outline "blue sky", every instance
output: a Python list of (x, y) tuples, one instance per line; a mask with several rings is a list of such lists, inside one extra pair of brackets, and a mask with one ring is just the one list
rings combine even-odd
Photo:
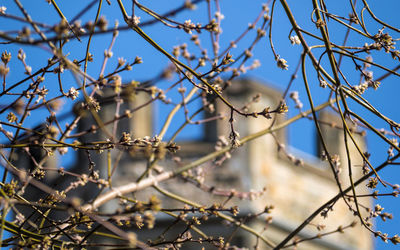
[[(290, 71), (283, 71), (277, 68), (273, 59), (273, 55), (265, 38), (256, 46), (253, 52), (256, 58), (260, 60), (262, 66), (247, 75), (269, 83), (280, 90), (284, 90), (297, 63), (301, 50), (301, 46), (292, 46), (288, 38), (290, 26), (281, 6), (277, 4), (272, 33), (275, 47), (279, 55), (288, 61)], [(158, 53), (138, 36), (132, 32), (120, 32), (119, 36), (113, 49), (114, 56), (109, 65), (115, 65), (118, 57), (123, 57), (131, 61), (137, 56), (141, 56), (145, 62), (141, 65), (135, 66), (132, 72), (121, 74), (122, 78), (132, 78), (139, 81), (146, 78), (155, 72), (160, 72), (168, 62), (166, 58)], [(261, 1), (248, 1), (230, 0), (221, 2), (222, 13), (226, 16), (222, 23), (221, 47), (224, 48), (243, 31), (251, 21), (255, 19), (261, 8)], [(398, 101), (398, 79), (390, 77), (385, 80), (377, 91), (369, 89), (364, 96), (385, 115), (396, 121), (400, 121), (400, 112), (394, 108)], [(303, 120), (290, 127), (289, 134), (290, 144), (308, 153), (315, 154), (315, 132), (311, 121)], [(185, 42), (189, 44), (190, 36), (158, 24), (155, 28), (144, 28), (147, 33), (165, 49)], [(397, 12), (400, 8), (400, 1), (392, 0), (370, 1), (370, 6), (378, 17), (391, 24), (396, 25), (400, 23), (400, 18)], [(377, 219), (377, 227), (380, 231), (389, 233), (391, 236), (398, 233), (400, 203), (398, 199), (381, 197), (379, 202), (387, 211), (394, 214), (394, 220), (383, 223)], [(25, 7), (32, 11), (31, 15), (34, 20), (54, 24), (58, 22), (59, 18), (55, 10), (44, 1), (22, 1)], [(299, 1), (289, 0), (288, 2), (300, 26), (317, 34), (317, 30), (310, 24), (311, 1)], [(92, 50), (96, 56), (93, 63), (89, 65), (88, 73), (97, 77), (103, 53), (111, 41), (111, 34), (94, 37)], [(387, 149), (386, 145), (370, 132), (367, 137), (369, 151), (373, 153), (371, 157), (372, 163), (379, 164), (385, 157)], [(27, 61), (32, 67), (34, 71), (44, 66), (50, 54), (41, 48), (25, 47), (24, 49), (27, 54)], [(194, 23), (207, 21), (207, 16), (205, 11), (206, 4), (199, 4), (197, 12), (188, 12), (173, 18), (182, 22), (190, 18)], [(155, 0), (142, 3), (159, 13), (163, 13), (165, 9), (180, 5), (182, 1)], [(72, 18), (82, 6), (82, 1), (58, 1), (60, 7), (68, 19)], [(336, 1), (328, 1), (328, 9), (333, 13), (347, 17), (349, 12), (347, 7), (348, 1), (340, 0)], [(117, 19), (122, 20), (114, 0), (111, 7), (104, 3), (102, 13), (110, 22), (109, 26), (113, 26), (113, 20)], [(315, 75), (309, 73), (310, 83), (314, 85), (312, 92), (314, 96), (318, 96), (316, 104), (324, 102), (328, 96), (327, 90), (319, 88)], [(389, 182), (394, 184), (399, 182), (399, 175), (395, 165), (382, 171), (381, 176)], [(65, 47), (64, 51), (70, 51), (70, 58), (82, 57), (83, 47), (77, 41)], [(330, 36), (333, 41), (340, 44), (344, 37), (344, 30), (332, 24), (330, 28)], [(298, 91), (302, 100), (305, 105), (304, 110), (308, 109), (305, 91), (301, 79), (295, 81), (292, 90)], [(21, 23), (5, 21), (3, 17), (0, 22), (0, 30), (11, 30), (21, 28)], [(255, 36), (254, 32), (240, 42), (237, 49), (230, 52), (234, 55), (249, 45)], [(200, 135), (199, 130), (189, 127), (181, 134), (181, 139), (189, 139)], [(395, 66), (389, 55), (374, 55), (374, 60), (385, 63), (391, 68)], [(40, 116), (32, 115), (26, 124), (37, 124), (45, 120)], [(96, 8), (92, 8), (87, 14), (82, 17), (82, 23), (94, 17)], [(14, 82), (20, 79), (19, 71), (10, 71), (10, 82)], [(391, 244), (386, 244), (378, 240), (377, 249), (390, 249), (395, 247)], [(7, 13), (20, 13), (14, 4), (7, 3)], [(362, 46), (362, 38), (355, 36), (349, 40), (349, 44), (357, 44)], [(347, 73), (354, 71), (354, 65), (345, 60), (344, 67)], [(10, 68), (21, 68), (20, 62), (12, 60)], [(161, 121), (165, 118), (166, 110), (157, 110)], [(381, 27), (377, 25), (366, 25), (375, 33)], [(19, 46), (13, 46), (11, 51), (15, 60)], [(204, 47), (210, 48), (209, 40), (203, 35)], [(359, 73), (351, 75), (350, 80), (357, 81)], [(137, 12), (142, 18), (142, 22), (149, 19), (141, 12)], [(66, 84), (71, 86), (75, 86), (72, 76)], [(374, 76), (380, 76), (382, 71), (374, 70)], [(291, 109), (289, 116), (297, 114), (297, 110)], [(378, 122), (373, 122), (378, 128), (385, 125)], [(160, 130), (161, 123), (156, 123), (156, 132)], [(380, 193), (390, 192), (380, 187)], [(5, 45), (0, 45), (0, 52), (5, 49)], [(288, 104), (293, 107), (293, 103), (289, 99)], [(393, 37), (399, 36), (392, 32)], [(364, 113), (367, 118), (373, 118)], [(69, 165), (68, 159), (64, 164)], [(303, 133), (298, 133), (299, 128)], [(366, 21), (371, 20), (366, 17)], [(67, 106), (63, 109), (68, 110)]]

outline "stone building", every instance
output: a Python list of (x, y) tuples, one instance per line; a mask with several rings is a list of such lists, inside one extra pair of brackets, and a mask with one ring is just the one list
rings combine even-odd
[[(270, 135), (265, 135), (242, 146), (232, 152), (232, 157), (217, 167), (211, 162), (201, 165), (200, 168), (206, 173), (205, 180), (208, 185), (228, 190), (233, 189), (245, 192), (252, 190), (260, 191), (265, 188), (265, 193), (254, 201), (233, 199), (226, 205), (238, 204), (240, 209), (239, 217), (263, 211), (266, 205), (273, 205), (271, 224), (267, 224), (265, 216), (247, 220), (246, 223), (260, 232), (273, 242), (278, 243), (282, 240), (319, 207), (339, 192), (338, 188), (327, 163), (315, 156), (311, 156), (289, 147), (279, 150), (277, 141), (284, 146), (287, 141), (287, 134), (284, 128), (274, 133), (275, 139)], [(359, 225), (345, 230), (344, 234), (338, 233), (299, 244), (297, 249), (373, 249), (371, 234)], [(203, 139), (194, 141), (176, 141), (182, 148), (176, 153), (184, 162), (189, 162), (214, 151), (218, 136), (223, 135), (228, 138), (230, 131), (227, 119), (213, 121), (205, 124)], [(251, 105), (250, 110), (261, 110), (266, 107), (277, 107), (281, 96), (279, 92), (265, 85), (247, 80), (235, 81), (226, 94), (231, 103), (241, 105), (260, 92), (261, 100)], [(341, 199), (326, 218), (318, 216), (312, 221), (312, 225), (305, 228), (296, 236), (300, 238), (308, 238), (324, 232), (316, 230), (316, 225), (326, 225), (325, 231), (331, 231), (357, 220)], [(119, 186), (136, 180), (146, 167), (146, 163), (140, 155), (132, 155), (126, 152), (120, 155), (116, 149), (112, 154), (120, 160), (113, 176), (113, 185)], [(121, 122), (118, 129), (120, 134), (125, 131), (131, 131), (135, 138), (154, 136), (151, 105), (137, 111), (129, 122)], [(200, 190), (190, 183), (175, 179), (161, 184), (167, 189), (187, 198), (203, 204), (211, 204), (215, 202), (224, 202), (226, 198), (217, 197)], [(251, 117), (245, 118), (237, 116), (234, 125), (241, 137), (255, 133), (269, 127), (278, 125), (285, 121), (284, 116), (278, 116), (277, 120)], [(323, 134), (327, 139), (330, 152), (346, 159), (342, 133), (331, 127), (323, 126)], [(220, 220), (212, 219), (201, 228), (210, 235), (229, 237), (236, 228), (235, 226), (222, 226)], [(139, 239), (143, 233), (147, 237), (160, 235), (166, 226), (170, 225), (173, 218), (160, 214), (157, 218), (157, 226), (151, 230), (137, 231)], [(237, 246), (251, 248), (256, 244), (255, 237), (239, 229), (232, 240)], [(99, 115), (104, 118), (114, 117), (116, 103), (111, 99), (104, 98)], [(96, 164), (95, 168), (103, 173), (107, 172), (106, 154), (92, 154), (92, 159)], [(137, 95), (135, 99), (123, 103), (120, 110), (133, 109), (145, 101), (147, 95)], [(87, 168), (87, 155), (81, 154), (73, 171), (80, 172)], [(89, 115), (79, 123), (79, 130), (88, 130), (93, 123)], [(158, 164), (166, 169), (177, 165), (169, 156)], [(182, 207), (182, 205), (169, 199), (162, 199), (163, 207)], [(337, 117), (328, 113), (320, 113), (320, 120), (338, 121)], [(355, 149), (351, 149), (354, 156), (353, 162), (355, 166), (363, 164), (361, 160)], [(227, 113), (227, 107), (222, 103), (216, 102), (216, 112)], [(85, 200), (90, 200), (95, 193), (74, 193)], [(343, 186), (347, 187), (347, 171), (343, 169), (341, 176)], [(101, 139), (101, 134), (81, 138), (81, 141)], [(101, 209), (112, 211), (116, 209), (117, 203), (111, 203)], [(151, 189), (135, 195), (148, 198), (149, 192), (157, 193)], [(183, 229), (185, 225), (176, 225), (176, 233)], [(370, 204), (370, 199), (364, 199), (364, 204)], [(361, 168), (354, 175), (361, 176)], [(52, 181), (59, 182), (58, 186), (63, 187), (59, 179)], [(260, 243), (261, 249), (269, 249), (264, 245)], [(64, 179), (63, 183), (69, 183), (69, 179)], [(320, 145), (315, 141), (315, 148)], [(364, 142), (359, 138), (360, 144)]]

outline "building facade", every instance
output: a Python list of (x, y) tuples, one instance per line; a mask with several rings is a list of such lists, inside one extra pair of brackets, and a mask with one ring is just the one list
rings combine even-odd
[[(231, 152), (231, 157), (219, 165), (213, 160), (192, 171), (202, 171), (205, 185), (223, 190), (234, 190), (251, 195), (263, 190), (262, 195), (253, 200), (232, 198), (224, 206), (229, 207), (238, 204), (240, 211), (238, 218), (246, 218), (246, 223), (275, 243), (279, 243), (319, 207), (338, 193), (338, 188), (327, 162), (322, 161), (319, 157), (308, 155), (287, 146), (287, 133), (283, 127), (272, 134), (268, 134), (247, 143)], [(165, 171), (213, 152), (219, 136), (229, 137), (230, 131), (228, 119), (219, 119), (203, 124), (204, 134), (201, 139), (189, 141), (175, 141), (181, 148), (175, 155), (166, 157), (157, 164)], [(226, 96), (233, 105), (242, 105), (260, 93), (259, 101), (245, 108), (258, 111), (268, 107), (278, 107), (282, 93), (264, 85), (250, 80), (241, 80), (233, 83)], [(298, 244), (296, 249), (373, 249), (371, 234), (359, 225), (345, 230), (345, 234), (337, 233)], [(328, 211), (327, 216), (318, 216), (304, 229), (297, 235), (297, 239), (309, 238), (346, 226), (357, 219), (350, 211), (343, 201), (339, 200), (332, 211)], [(122, 150), (111, 151), (113, 161), (118, 160), (118, 167), (113, 169), (113, 186), (120, 186), (134, 181), (145, 171), (147, 164), (143, 155)], [(210, 194), (182, 177), (159, 184), (166, 189), (201, 204), (225, 203), (227, 198)], [(153, 107), (149, 105), (133, 113), (133, 118), (120, 121), (118, 128), (119, 137), (124, 132), (129, 132), (136, 138), (152, 137), (156, 133), (153, 129)], [(212, 217), (202, 228), (209, 235), (230, 237), (235, 232), (232, 243), (240, 247), (252, 248), (257, 244), (255, 237), (241, 230), (237, 231), (235, 225), (221, 225), (222, 221)], [(284, 115), (278, 115), (276, 119), (268, 119), (261, 117), (236, 117), (235, 130), (243, 137), (280, 124), (285, 121)], [(343, 141), (343, 133), (331, 126), (323, 126), (323, 132), (331, 154), (336, 154), (342, 159), (346, 159), (346, 153)], [(156, 218), (156, 228), (149, 230), (136, 230), (139, 239), (143, 237), (150, 238), (159, 236), (165, 228), (171, 224), (174, 218), (159, 214)], [(105, 95), (100, 101), (102, 105), (99, 115), (105, 121), (114, 116), (116, 105), (114, 99)], [(127, 109), (133, 110), (149, 99), (147, 94), (139, 94), (132, 98), (125, 98), (120, 108), (122, 113)], [(107, 154), (90, 154), (96, 169), (103, 174), (108, 172)], [(87, 172), (88, 156), (83, 151), (79, 156), (75, 167), (69, 171), (79, 173)], [(61, 189), (69, 184), (73, 179), (48, 176), (48, 182)], [(93, 188), (94, 192), (77, 190), (72, 194), (88, 202), (96, 196), (97, 189)], [(89, 131), (94, 122), (89, 114), (79, 122), (79, 131)], [(165, 208), (183, 207), (179, 202), (159, 196)], [(215, 102), (216, 113), (209, 115), (214, 116), (218, 113), (225, 115), (230, 113), (228, 107), (222, 103)], [(136, 199), (145, 198), (157, 193), (153, 188), (133, 194)], [(104, 135), (97, 133), (79, 138), (83, 142), (94, 141), (104, 139)], [(256, 214), (270, 205), (274, 207), (270, 214), (254, 218), (245, 216), (251, 213)], [(319, 119), (340, 123), (337, 117), (329, 113), (320, 113)], [(362, 161), (355, 149), (351, 148), (354, 166), (361, 165)], [(348, 186), (348, 174), (344, 166), (340, 176), (344, 187)], [(118, 208), (117, 202), (111, 202), (100, 209), (111, 212)], [(170, 232), (178, 232), (186, 227), (183, 223)], [(363, 201), (367, 206), (372, 202), (368, 198)], [(187, 249), (196, 249), (197, 245), (188, 245)], [(354, 175), (361, 176), (361, 168), (358, 169)], [(260, 243), (258, 249), (269, 249)], [(174, 157), (180, 157), (179, 164)], [(319, 143), (315, 141), (315, 147), (319, 147)], [(358, 141), (363, 145), (361, 136)], [(360, 188), (359, 192), (368, 192)]]

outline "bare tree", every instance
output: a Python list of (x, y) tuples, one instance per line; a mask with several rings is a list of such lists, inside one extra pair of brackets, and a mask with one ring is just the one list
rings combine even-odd
[[(135, 0), (94, 0), (86, 2), (13, 0), (0, 5), (1, 82), (0, 102), (1, 164), (4, 170), (1, 183), (1, 245), (19, 248), (140, 248), (147, 249), (193, 247), (236, 249), (240, 247), (272, 249), (298, 247), (357, 228), (388, 243), (399, 244), (400, 236), (387, 234), (374, 226), (374, 218), (392, 219), (392, 215), (370, 200), (387, 196), (398, 197), (399, 186), (380, 177), (381, 170), (399, 165), (399, 124), (394, 120), (395, 104), (387, 113), (381, 112), (371, 93), (387, 81), (397, 79), (400, 53), (395, 46), (400, 28), (387, 16), (379, 16), (366, 0), (335, 1), (311, 0), (300, 7), (285, 0), (256, 3), (212, 0), (158, 1), (142, 4)], [(308, 119), (317, 132), (320, 145), (318, 167), (325, 167), (336, 194), (323, 193), (324, 202), (318, 204), (301, 223), (276, 235), (273, 210), (291, 222), (283, 204), (294, 204), (281, 193), (275, 203), (268, 190), (289, 187), (307, 171), (307, 160), (291, 152), (282, 131)], [(260, 163), (254, 154), (261, 156), (270, 150), (296, 168), (294, 178), (274, 180), (265, 190), (262, 183), (250, 184), (253, 177), (270, 167), (266, 165), (248, 172), (245, 160)], [(283, 92), (267, 91), (246, 79), (247, 74), (267, 70), (287, 82)], [(346, 212), (345, 223), (328, 230), (316, 218), (338, 220), (332, 214), (335, 209)], [(370, 140), (385, 144), (378, 152), (367, 151), (364, 144), (366, 133)], [(207, 133), (195, 144), (178, 139), (203, 132)], [(308, 178), (307, 189), (326, 185)], [(317, 232), (312, 235), (304, 233), (305, 228), (314, 228)], [(336, 113), (336, 117), (320, 113), (326, 110)], [(242, 234), (254, 240), (240, 242)], [(285, 171), (270, 165), (273, 171)], [(244, 20), (234, 12), (244, 13)], [(377, 187), (388, 191), (379, 194)], [(313, 199), (309, 194), (296, 194)], [(267, 136), (269, 141), (258, 141)], [(251, 210), (241, 213), (243, 207)]]

